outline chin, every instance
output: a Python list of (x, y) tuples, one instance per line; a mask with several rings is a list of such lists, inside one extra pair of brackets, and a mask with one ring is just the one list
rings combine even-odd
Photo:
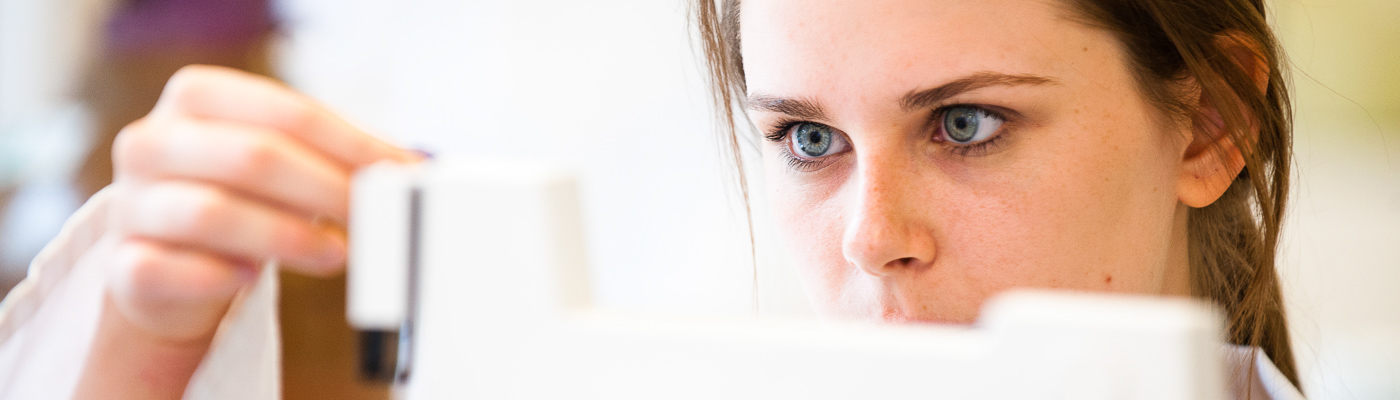
[(934, 316), (914, 315), (898, 311), (881, 312), (876, 310), (866, 312), (828, 313), (819, 313), (819, 319), (828, 322), (843, 321), (894, 324), (966, 324), (969, 322), (946, 318), (941, 318)]
[(897, 308), (882, 308), (868, 313), (861, 319), (876, 321), (883, 323), (904, 324), (968, 324), (971, 322), (965, 320), (932, 313), (915, 313)]

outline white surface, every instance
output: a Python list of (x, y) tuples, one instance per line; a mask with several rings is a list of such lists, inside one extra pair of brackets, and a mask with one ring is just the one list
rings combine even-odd
[[(590, 303), (574, 184), (567, 173), (530, 163), (475, 159), (457, 162), (446, 159), (427, 169), (423, 179), (422, 245), (413, 362), (404, 393), (406, 399), (466, 398), (753, 399), (784, 398), (825, 399), (873, 398), (1098, 399), (1222, 399), (1225, 387), (1218, 316), (1193, 301), (1076, 294), (1022, 293), (1003, 297), (990, 304), (978, 328), (923, 326), (819, 326), (809, 323), (727, 319), (636, 317), (601, 311)], [(354, 242), (351, 246), (376, 246), (375, 242)]]

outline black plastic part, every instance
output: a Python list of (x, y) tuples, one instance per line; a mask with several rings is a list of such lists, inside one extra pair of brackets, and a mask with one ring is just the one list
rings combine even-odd
[(371, 330), (359, 332), (359, 368), (361, 378), (367, 381), (391, 383), (395, 380), (397, 361), (398, 333), (394, 331), (385, 331)]

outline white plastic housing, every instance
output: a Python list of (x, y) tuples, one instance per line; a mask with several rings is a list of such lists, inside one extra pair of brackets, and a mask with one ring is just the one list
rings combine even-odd
[(352, 180), (349, 227), (350, 250), (347, 271), (347, 318), (352, 325), (362, 330), (398, 330), (409, 313), (409, 267), (412, 245), (414, 194), (422, 166), (382, 162), (359, 170)]

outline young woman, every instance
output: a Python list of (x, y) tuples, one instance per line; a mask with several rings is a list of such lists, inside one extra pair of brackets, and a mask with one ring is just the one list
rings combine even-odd
[(1202, 297), (1226, 311), (1230, 342), (1260, 348), (1291, 384), (1298, 381), (1287, 333), (1274, 263), (1291, 159), (1291, 112), (1279, 48), (1266, 21), (1262, 0), (851, 1), (723, 0), (698, 2), (698, 18), (715, 96), (734, 155), (738, 153), (742, 123), (751, 122), (761, 136), (769, 196), (782, 234), (820, 313), (892, 321), (973, 321), (980, 304), (990, 295), (1012, 287), (1041, 287)]
[[(1263, 352), (1256, 367), (1237, 372), (1248, 377), (1282, 377), (1285, 386), (1242, 391), (1256, 397), (1296, 395), (1296, 380), (1274, 268), (1274, 256), (1287, 186), (1291, 121), (1279, 53), (1258, 0), (748, 0), (698, 1), (695, 9), (715, 91), (736, 154), (749, 125), (757, 128), (776, 222), (820, 314), (890, 321), (970, 322), (985, 299), (1006, 288), (1039, 287), (1201, 297), (1217, 303), (1227, 314), (1230, 342)], [(315, 221), (346, 217), (348, 176), (355, 168), (383, 159), (414, 161), (412, 154), (370, 138), (298, 94), (263, 79), (222, 69), (191, 67), (174, 77), (153, 113), (127, 127), (114, 148), (117, 182), (93, 198), (37, 263), (40, 271), (100, 271), (100, 320), (77, 387), (76, 397), (180, 397), (240, 289), (255, 281), (255, 261), (276, 257), (288, 268), (310, 274), (334, 274), (346, 255), (343, 235)], [(0, 315), (0, 337), (12, 343), (13, 321)]]

